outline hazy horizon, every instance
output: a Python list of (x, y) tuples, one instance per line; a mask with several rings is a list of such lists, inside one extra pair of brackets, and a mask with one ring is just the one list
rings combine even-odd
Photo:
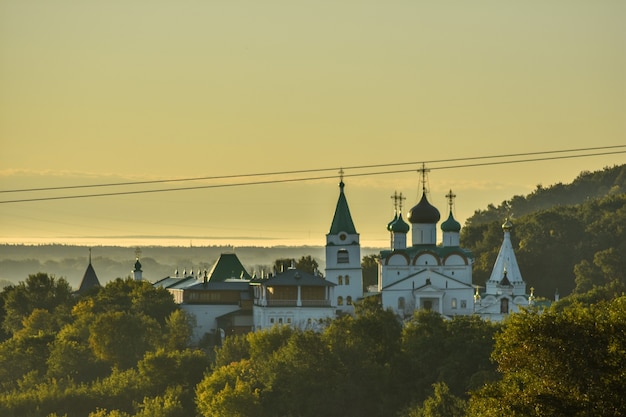
[[(486, 159), (467, 160), (464, 168), (460, 159), (626, 145), (626, 2), (574, 0), (536, 2), (481, 0), (470, 2), (359, 1), (261, 2), (246, 0), (231, 2), (160, 1), (98, 2), (4, 0), (0, 6), (0, 241), (87, 241), (89, 236), (107, 240), (122, 236), (182, 236), (228, 244), (324, 244), (338, 197), (339, 168), (344, 168), (346, 196), (363, 245), (387, 245), (387, 224), (394, 216), (392, 194), (403, 192), (405, 212), (420, 200), (419, 163), (427, 162), (430, 202), (445, 216), (448, 211), (447, 192), (457, 194), (452, 213), (462, 225), (473, 212), (544, 186), (572, 182), (581, 171), (593, 171), (624, 162), (624, 153), (529, 162), (501, 159), (502, 165), (481, 165)], [(14, 190), (188, 178), (217, 177), (221, 179), (162, 184), (20, 192)], [(208, 188), (145, 194), (9, 203), (13, 200), (197, 186)], [(295, 171), (299, 174), (263, 174)]]

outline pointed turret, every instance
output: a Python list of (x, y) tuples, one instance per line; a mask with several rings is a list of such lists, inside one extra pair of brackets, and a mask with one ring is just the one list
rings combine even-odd
[(352, 302), (362, 298), (363, 294), (362, 285), (362, 274), (359, 235), (355, 228), (344, 191), (345, 185), (343, 181), (343, 171), (340, 171), (340, 192), (329, 233), (326, 236), (326, 265), (325, 274), (328, 281), (336, 284), (334, 292), (338, 309), (347, 312), (353, 312)]
[(523, 279), (516, 259), (511, 240), (511, 230), (513, 226), (508, 217), (502, 226), (503, 232), (503, 241), (498, 254), (490, 277), (487, 283), (487, 293), (496, 293), (496, 287), (501, 284), (504, 278), (513, 286), (513, 295), (524, 295), (526, 292), (526, 284)]
[(89, 262), (78, 289), (76, 292), (80, 294), (90, 290), (97, 287), (101, 286), (98, 279), (95, 271), (92, 265), (91, 247), (89, 250)]
[(340, 232), (344, 232), (348, 234), (357, 234), (356, 229), (353, 222), (348, 205), (344, 192), (345, 185), (342, 179), (340, 183), (340, 192), (331, 226), (329, 234), (339, 234)]

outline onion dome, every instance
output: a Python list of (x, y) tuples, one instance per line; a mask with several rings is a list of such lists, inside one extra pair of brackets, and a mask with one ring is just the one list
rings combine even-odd
[(137, 258), (135, 263), (134, 266), (134, 271), (143, 271), (141, 270), (142, 266), (138, 258)]
[(410, 229), (410, 228), (409, 224), (404, 221), (402, 217), (402, 216), (401, 212), (396, 221), (394, 221), (391, 225), (390, 231), (391, 231), (395, 233), (408, 233)]
[(459, 222), (455, 220), (453, 216), (452, 211), (450, 211), (448, 219), (441, 224), (441, 230), (444, 232), (460, 232), (461, 226)]
[(393, 219), (387, 224), (387, 229), (388, 231), (392, 231), (392, 226), (398, 219), (398, 213), (396, 212)]
[(423, 194), (421, 199), (419, 203), (410, 210), (408, 215), (408, 219), (411, 223), (436, 224), (440, 219), (440, 214), (438, 210), (428, 202), (425, 194)]
[(512, 230), (513, 224), (509, 221), (508, 217), (505, 221), (506, 222), (502, 224), (502, 229), (505, 231), (510, 231), (511, 228)]

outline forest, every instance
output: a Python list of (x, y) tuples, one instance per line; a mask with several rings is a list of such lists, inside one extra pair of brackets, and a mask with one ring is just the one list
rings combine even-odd
[[(524, 280), (547, 298), (558, 288), (562, 298), (546, 309), (530, 308), (496, 324), (470, 315), (446, 319), (433, 312), (419, 311), (403, 323), (371, 297), (356, 304), (354, 316), (347, 315), (324, 323), (320, 332), (294, 330), (287, 326), (226, 338), (221, 345), (189, 345), (194, 319), (181, 311), (167, 291), (142, 282), (119, 278), (86, 294), (76, 296), (67, 280), (45, 273), (31, 273), (18, 283), (5, 286), (0, 293), (0, 415), (10, 417), (101, 417), (258, 416), (262, 417), (355, 416), (435, 417), (480, 416), (626, 416), (626, 262), (624, 258), (626, 217), (625, 170), (623, 166), (582, 174), (572, 185), (556, 187), (567, 189), (578, 197), (550, 197), (550, 188), (539, 187), (528, 197), (517, 197), (475, 215), (462, 231), (462, 243), (475, 254), (474, 276), (477, 283), (486, 280), (502, 238), (501, 223), (506, 216), (514, 219), (513, 239)], [(371, 271), (373, 256), (362, 259), (367, 271)], [(541, 208), (524, 211), (531, 200)]]
[(374, 297), (356, 304), (356, 313), (327, 322), (321, 332), (295, 330), (286, 326), (226, 338), (220, 346), (189, 346), (193, 319), (180, 310), (167, 291), (139, 281), (119, 279), (76, 299), (66, 281), (40, 273), (2, 291), (2, 339), (0, 346), (0, 415), (9, 417), (62, 416), (116, 417), (241, 416), (500, 416), (504, 414), (515, 416), (621, 416), (625, 414), (626, 324), (626, 283), (622, 277), (605, 276), (607, 284), (595, 285), (591, 291), (566, 297), (545, 311), (532, 309), (513, 315), (501, 325), (472, 316), (459, 316), (447, 321), (435, 312), (421, 311), (402, 324), (392, 312), (383, 310)]

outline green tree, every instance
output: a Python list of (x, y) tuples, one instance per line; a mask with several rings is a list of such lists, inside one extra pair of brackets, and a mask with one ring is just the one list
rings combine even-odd
[(363, 291), (366, 292), (369, 286), (376, 286), (378, 283), (378, 269), (380, 257), (379, 255), (368, 255), (363, 257), (361, 263), (363, 278)]
[(303, 256), (298, 260), (296, 261), (295, 265), (296, 269), (304, 271), (308, 273), (313, 274), (317, 271), (319, 266), (318, 262), (309, 255)]
[(121, 311), (115, 311), (100, 314), (90, 327), (89, 345), (97, 358), (106, 361), (119, 368), (125, 369), (135, 365), (143, 356), (146, 352), (158, 346), (158, 340), (160, 333), (160, 327), (154, 319), (142, 314), (133, 314)]
[(399, 417), (464, 417), (466, 414), (467, 406), (466, 402), (450, 393), (449, 389), (446, 384), (442, 382), (433, 384), (433, 394), (425, 400), (421, 406), (410, 408), (405, 412), (401, 413)]
[(45, 273), (39, 273), (29, 276), (25, 282), (21, 282), (14, 286), (12, 285), (4, 288), (1, 294), (4, 308), (4, 319), (2, 324), (3, 328), (11, 335), (22, 328), (24, 319), (29, 316), (36, 309), (41, 309), (52, 313), (63, 306), (66, 306), (65, 312), (70, 313), (67, 307), (72, 305), (73, 301), (71, 288), (68, 282), (62, 278), (58, 279)]
[(174, 310), (166, 320), (165, 327), (165, 340), (164, 344), (167, 350), (182, 350), (190, 346), (189, 345), (193, 334), (193, 329), (196, 324), (195, 316), (189, 314), (182, 310), (178, 309), (179, 310)]
[(624, 374), (626, 367), (626, 295), (613, 300), (601, 302), (591, 305), (574, 304), (562, 310), (552, 309), (544, 312), (528, 311), (512, 315), (501, 333), (497, 335), (493, 356), (502, 375), (502, 380), (491, 384), (473, 394), (470, 403), (470, 415), (491, 416), (501, 415), (524, 416), (623, 416), (626, 409), (626, 399), (623, 394)]
[(206, 376), (196, 387), (196, 400), (197, 408), (201, 415), (207, 417), (256, 417), (263, 416), (259, 392), (262, 386), (257, 377), (254, 364), (248, 360), (242, 360), (219, 368), (211, 374)]

